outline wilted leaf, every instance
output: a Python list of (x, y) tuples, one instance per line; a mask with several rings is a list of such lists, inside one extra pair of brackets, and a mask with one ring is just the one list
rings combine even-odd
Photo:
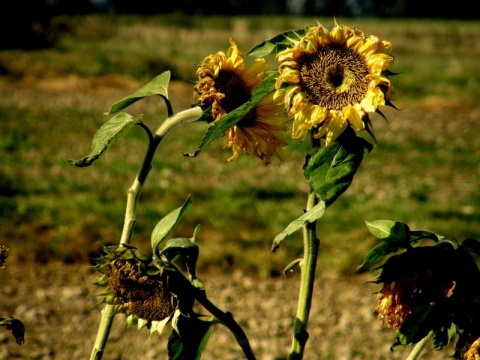
[(166, 71), (156, 77), (147, 84), (138, 90), (134, 93), (123, 98), (117, 102), (113, 104), (107, 114), (113, 114), (118, 112), (124, 109), (134, 103), (144, 98), (149, 96), (158, 95), (162, 97), (166, 100), (168, 100), (168, 89), (170, 78), (170, 71)]
[(85, 167), (90, 165), (115, 143), (118, 138), (128, 132), (132, 127), (141, 122), (142, 116), (134, 117), (127, 113), (118, 113), (103, 124), (94, 136), (91, 146), (91, 151), (89, 155), (79, 160), (69, 160), (70, 163), (78, 167)]

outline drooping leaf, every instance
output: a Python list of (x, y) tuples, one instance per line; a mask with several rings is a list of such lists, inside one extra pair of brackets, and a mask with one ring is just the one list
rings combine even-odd
[(108, 114), (113, 114), (118, 112), (124, 109), (134, 103), (144, 98), (149, 96), (158, 95), (168, 101), (168, 89), (170, 78), (170, 71), (166, 71), (156, 77), (148, 83), (132, 94), (125, 97), (120, 100), (112, 105), (107, 113)]
[(280, 242), (287, 236), (302, 228), (306, 223), (311, 223), (317, 220), (322, 217), (325, 211), (326, 206), (324, 201), (319, 201), (319, 203), (314, 206), (298, 218), (292, 221), (281, 233), (277, 234), (273, 241), (272, 247), (272, 251), (276, 251), (279, 246)]
[(198, 258), (199, 254), (199, 249), (198, 245), (193, 242), (192, 239), (186, 238), (175, 238), (170, 240), (167, 244), (159, 253), (159, 257), (164, 257), (167, 261), (172, 262), (180, 257), (185, 263), (186, 268), (193, 278), (196, 276), (195, 271)]
[(174, 210), (167, 215), (159, 221), (152, 232), (151, 238), (151, 242), (152, 248), (153, 253), (158, 255), (158, 247), (166, 238), (171, 232), (178, 223), (192, 202), (190, 195), (186, 200), (182, 206)]
[(266, 96), (273, 91), (274, 86), (276, 79), (274, 76), (270, 76), (263, 81), (254, 91), (250, 100), (213, 123), (208, 127), (204, 136), (198, 148), (192, 153), (184, 153), (184, 156), (195, 157), (209, 145), (214, 141), (224, 136), (226, 130), (239, 122)]
[(197, 360), (201, 358), (201, 355), (207, 345), (211, 332), (211, 327), (213, 322), (209, 320), (205, 321), (201, 320), (196, 317), (186, 317), (178, 313), (177, 312), (172, 322), (173, 330), (168, 340), (168, 356), (170, 360)]
[(327, 148), (323, 147), (317, 151), (309, 158), (304, 170), (306, 179), (328, 207), (348, 188), (353, 180), (353, 177), (360, 166), (365, 156), (373, 149), (373, 145), (355, 134), (354, 130), (348, 127), (336, 141)]
[(15, 318), (11, 317), (7, 317), (7, 318), (0, 317), (0, 326), (4, 326), (7, 330), (11, 331), (12, 335), (15, 337), (17, 344), (21, 345), (25, 342), (24, 337), (25, 331), (25, 327), (23, 323), (19, 320)]
[(252, 48), (247, 54), (260, 58), (274, 53), (277, 53), (287, 48), (292, 46), (292, 41), (297, 41), (307, 32), (308, 28), (304, 29), (290, 30), (283, 33), (279, 34), (268, 40), (266, 40)]
[(78, 167), (84, 167), (89, 166), (114, 144), (119, 137), (125, 134), (135, 125), (141, 122), (142, 116), (134, 117), (130, 114), (121, 112), (116, 114), (101, 126), (93, 137), (90, 154), (83, 158), (78, 160), (69, 160), (70, 163)]
[(434, 242), (438, 242), (442, 237), (430, 231), (424, 230), (414, 230), (410, 232), (410, 243), (415, 243), (421, 240), (428, 239), (430, 239), (434, 241)]
[(472, 238), (468, 238), (464, 240), (461, 245), (462, 247), (479, 255), (480, 255), (480, 241), (476, 239)]
[(393, 244), (387, 242), (383, 242), (378, 244), (372, 249), (368, 252), (364, 259), (362, 265), (356, 270), (361, 271), (367, 267), (378, 262), (385, 256), (393, 252), (398, 251), (398, 248), (390, 246)]

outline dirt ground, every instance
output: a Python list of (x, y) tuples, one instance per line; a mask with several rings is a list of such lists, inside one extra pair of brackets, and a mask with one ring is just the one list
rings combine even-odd
[[(102, 289), (93, 284), (99, 274), (87, 265), (66, 265), (61, 263), (37, 264), (7, 263), (7, 268), (0, 272), (0, 291), (2, 316), (15, 316), (26, 325), (25, 343), (19, 346), (8, 331), (0, 328), (0, 359), (20, 359), (59, 360), (88, 359), (93, 345), (100, 320), (102, 305), (97, 305)], [(393, 330), (384, 328), (374, 315), (376, 285), (368, 282), (374, 279), (374, 273), (345, 276), (323, 274), (317, 278), (309, 326), (310, 338), (306, 346), (305, 360), (322, 359), (405, 359), (409, 353), (409, 349), (392, 352), (389, 349), (394, 337)], [(288, 277), (261, 278), (227, 270), (206, 274), (198, 274), (207, 288), (207, 295), (221, 309), (231, 311), (248, 336), (257, 358), (263, 360), (285, 360), (289, 350), (299, 282), (299, 274), (293, 274)], [(167, 359), (166, 348), (170, 327), (160, 336), (154, 334), (149, 341), (147, 329), (124, 328), (124, 315), (118, 315), (107, 344), (104, 360)], [(226, 328), (216, 325), (202, 359), (240, 359), (244, 358), (234, 338)], [(428, 349), (422, 354), (421, 359), (447, 359), (451, 351), (432, 352)]]

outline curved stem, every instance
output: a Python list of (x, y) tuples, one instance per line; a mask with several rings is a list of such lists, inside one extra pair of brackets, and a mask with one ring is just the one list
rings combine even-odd
[[(136, 220), (137, 204), (144, 184), (151, 169), (154, 156), (159, 145), (167, 133), (176, 125), (197, 120), (202, 115), (202, 111), (200, 107), (196, 107), (186, 110), (166, 119), (156, 132), (150, 142), (138, 173), (127, 193), (127, 200), (124, 223), (122, 233), (120, 240), (120, 245), (126, 245), (130, 244), (133, 228)], [(91, 355), (90, 360), (100, 360), (102, 358), (115, 315), (114, 306), (107, 304), (102, 312), (102, 318)]]
[[(294, 335), (288, 360), (299, 360), (303, 358), (304, 349), (309, 336), (307, 330), (308, 321), (310, 312), (313, 293), (316, 267), (318, 254), (320, 243), (316, 235), (316, 221), (305, 224), (303, 228), (304, 246), (304, 256), (300, 264), (301, 272), (301, 281), (295, 322), (294, 327)], [(308, 196), (306, 209), (307, 211), (317, 204), (318, 200), (315, 192), (312, 188)]]
[(412, 351), (409, 355), (406, 360), (413, 360), (417, 359), (422, 351), (425, 347), (428, 342), (428, 341), (432, 339), (434, 335), (434, 331), (430, 331), (422, 340), (417, 343)]

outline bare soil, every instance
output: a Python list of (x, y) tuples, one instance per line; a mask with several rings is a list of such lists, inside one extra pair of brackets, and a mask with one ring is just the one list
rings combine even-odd
[[(102, 305), (96, 305), (101, 299), (102, 288), (93, 284), (99, 274), (87, 265), (67, 265), (62, 263), (32, 264), (11, 263), (7, 262), (7, 268), (0, 272), (0, 290), (2, 316), (13, 316), (23, 321), (26, 327), (25, 343), (20, 346), (6, 329), (0, 329), (0, 359), (25, 359), (58, 360), (89, 359), (100, 320)], [(368, 282), (373, 280), (375, 274), (369, 273), (344, 276), (323, 273), (317, 277), (309, 327), (310, 338), (306, 346), (305, 360), (322, 359), (405, 359), (410, 349), (393, 351), (389, 350), (394, 338), (394, 330), (383, 327), (373, 312), (376, 303), (375, 292), (379, 286)], [(223, 310), (232, 312), (236, 320), (245, 330), (258, 359), (267, 360), (286, 359), (290, 346), (299, 282), (298, 274), (268, 278), (263, 278), (226, 269), (199, 275), (207, 288), (207, 294), (212, 301)], [(104, 360), (137, 359), (167, 359), (166, 347), (170, 327), (160, 336), (154, 334), (149, 341), (147, 329), (125, 328), (124, 315), (118, 315), (111, 331)], [(224, 327), (216, 325), (202, 359), (240, 359), (244, 357), (232, 334)], [(432, 352), (428, 348), (420, 359), (447, 359), (453, 351)]]

